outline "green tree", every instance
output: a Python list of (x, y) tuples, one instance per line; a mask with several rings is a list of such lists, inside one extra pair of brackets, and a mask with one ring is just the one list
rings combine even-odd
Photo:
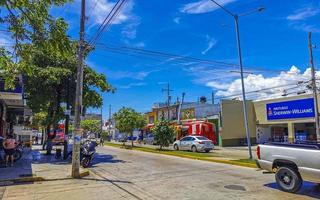
[[(123, 107), (123, 108), (118, 111), (118, 112), (114, 114), (113, 118), (115, 119), (116, 123), (116, 127), (120, 132), (125, 134), (125, 139), (126, 141), (127, 137), (129, 133), (131, 137), (131, 145), (133, 148), (133, 133), (134, 129), (142, 129), (146, 125), (146, 121), (144, 117), (139, 113), (135, 111), (135, 110), (131, 108), (127, 108)], [(123, 145), (125, 145), (125, 141), (124, 140)]]
[(82, 120), (81, 123), (81, 128), (85, 130), (86, 132), (90, 131), (92, 133), (100, 133), (101, 131), (101, 122), (100, 120), (86, 119), (87, 120)]
[(52, 50), (63, 50), (68, 49), (64, 42), (68, 37), (56, 27), (61, 27), (61, 19), (56, 19), (49, 14), (50, 9), (54, 6), (61, 6), (71, 0), (2, 0), (0, 3), (1, 13), (0, 20), (0, 24), (7, 26), (8, 35), (12, 37), (12, 43), (4, 45), (13, 45), (12, 47), (6, 49), (3, 47), (0, 48), (0, 64), (1, 76), (5, 79), (5, 83), (6, 88), (14, 88), (14, 81), (18, 74), (28, 74), (32, 73), (32, 66), (21, 58), (28, 56), (28, 52), (23, 48), (25, 44), (31, 44), (43, 40), (49, 33), (55, 35), (56, 39)]
[(162, 147), (168, 147), (170, 143), (174, 137), (174, 130), (169, 121), (162, 119), (160, 121), (156, 123), (156, 124), (152, 129), (154, 136), (155, 143), (156, 143), (160, 145), (160, 150), (162, 150)]

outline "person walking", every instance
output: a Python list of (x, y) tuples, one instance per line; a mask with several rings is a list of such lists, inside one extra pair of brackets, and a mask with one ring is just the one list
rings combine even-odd
[(3, 145), (3, 147), (5, 152), (6, 158), (5, 156), (5, 160), (6, 168), (8, 165), (9, 159), (10, 157), (10, 164), (11, 162), (10, 166), (13, 166), (13, 162), (14, 162), (13, 156), (17, 143), (15, 139), (13, 138), (13, 134), (11, 134), (4, 140)]

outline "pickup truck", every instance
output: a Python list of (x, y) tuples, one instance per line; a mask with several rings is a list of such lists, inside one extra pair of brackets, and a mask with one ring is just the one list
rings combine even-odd
[(266, 144), (260, 145), (257, 148), (257, 166), (262, 169), (271, 172), (275, 173), (275, 178), (278, 185), (280, 189), (287, 192), (296, 193), (301, 188), (303, 181), (308, 181), (318, 183), (320, 183), (320, 144), (296, 144), (274, 143), (270, 143)]

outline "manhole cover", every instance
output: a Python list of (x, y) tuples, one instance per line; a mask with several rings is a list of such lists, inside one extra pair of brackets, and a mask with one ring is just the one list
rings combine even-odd
[(244, 186), (238, 185), (225, 185), (224, 188), (232, 190), (242, 191), (246, 191), (246, 188)]

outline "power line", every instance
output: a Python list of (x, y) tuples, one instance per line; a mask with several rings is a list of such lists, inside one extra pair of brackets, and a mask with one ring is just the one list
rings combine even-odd
[(114, 7), (112, 9), (107, 16), (103, 22), (98, 29), (96, 34), (91, 40), (89, 43), (90, 45), (94, 46), (95, 44), (100, 38), (104, 30), (109, 28), (112, 23), (112, 22), (118, 15), (120, 11), (120, 10), (126, 1), (127, 0), (118, 0)]
[[(238, 64), (224, 62), (206, 59), (202, 59), (194, 57), (164, 52), (153, 50), (149, 50), (140, 48), (124, 46), (118, 46), (110, 45), (102, 43), (97, 43), (95, 47), (105, 49), (114, 53), (116, 53), (128, 55), (137, 54), (145, 56), (156, 57), (158, 57), (172, 59), (172, 61), (170, 60), (167, 62), (173, 62), (171, 61), (177, 62), (181, 61), (188, 62), (194, 62), (202, 64), (210, 64), (217, 65), (225, 67), (238, 67)], [(284, 70), (267, 69), (256, 67), (252, 67), (246, 66), (246, 69), (261, 72), (284, 72)]]

